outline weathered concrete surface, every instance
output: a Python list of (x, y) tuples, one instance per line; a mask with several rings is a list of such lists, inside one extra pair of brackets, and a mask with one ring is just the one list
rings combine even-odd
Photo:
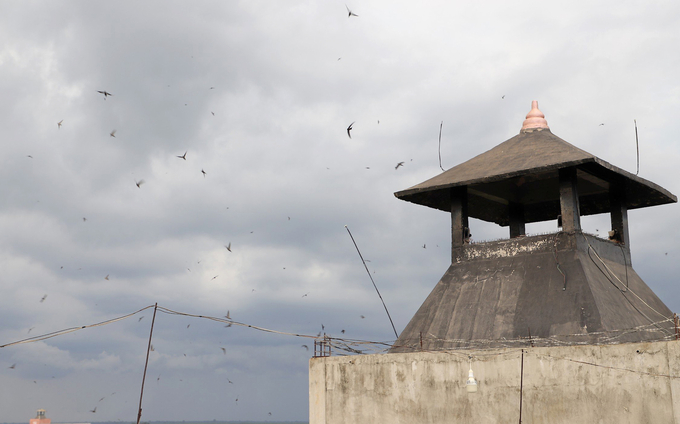
[[(611, 424), (680, 423), (680, 342), (632, 343), (616, 345), (548, 347), (470, 351), (425, 352), (318, 358), (310, 359), (310, 424), (371, 424), (518, 423), (520, 411), (520, 372), (523, 352), (524, 369), (522, 393), (522, 422), (526, 424), (539, 423), (561, 424), (586, 423)], [(465, 387), (469, 364), (468, 355), (472, 355), (472, 367), (479, 388), (477, 393), (467, 393)]]
[[(649, 329), (643, 326), (673, 318), (673, 314), (636, 273), (631, 265), (630, 251), (624, 246), (581, 233), (565, 233), (561, 233), (466, 245), (460, 248), (458, 260), (453, 263), (401, 333), (391, 352), (429, 351), (462, 347), (505, 347), (510, 341), (528, 337), (557, 338), (560, 343), (582, 344), (598, 344), (612, 337), (618, 337), (617, 342), (631, 342), (661, 340), (676, 330), (671, 319)], [(640, 331), (629, 332), (626, 330), (639, 327)]]

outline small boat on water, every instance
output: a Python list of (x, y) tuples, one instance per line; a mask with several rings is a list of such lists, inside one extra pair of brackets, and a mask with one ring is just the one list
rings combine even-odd
[(36, 417), (30, 420), (30, 424), (51, 424), (51, 419), (47, 418), (46, 417), (46, 411), (43, 409), (39, 409), (38, 408)]
[[(30, 420), (28, 424), (51, 424), (51, 419), (47, 418), (46, 417), (46, 411), (43, 409), (39, 409), (38, 408), (36, 417)], [(92, 424), (90, 423), (79, 423), (82, 424)]]

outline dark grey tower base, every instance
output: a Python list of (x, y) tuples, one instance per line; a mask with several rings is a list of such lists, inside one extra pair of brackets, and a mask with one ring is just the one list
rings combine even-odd
[(454, 254), (455, 260), (404, 330), (390, 352), (403, 352), (446, 349), (559, 344), (590, 344), (657, 340), (675, 335), (673, 314), (633, 270), (628, 250), (620, 244), (578, 232), (560, 233), (465, 245)]

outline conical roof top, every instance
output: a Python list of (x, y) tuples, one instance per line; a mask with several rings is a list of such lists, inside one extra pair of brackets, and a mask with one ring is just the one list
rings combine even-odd
[(582, 215), (609, 212), (609, 192), (612, 185), (620, 185), (625, 189), (627, 209), (631, 209), (677, 202), (677, 197), (660, 186), (614, 166), (592, 154), (578, 148), (555, 135), (551, 132), (535, 101), (520, 133), (493, 148), (426, 181), (394, 194), (400, 199), (450, 212), (450, 188), (462, 186), (468, 186), (469, 216), (507, 226), (507, 207), (510, 202), (524, 204), (526, 223), (554, 219), (559, 208), (559, 169), (577, 167), (577, 172)]

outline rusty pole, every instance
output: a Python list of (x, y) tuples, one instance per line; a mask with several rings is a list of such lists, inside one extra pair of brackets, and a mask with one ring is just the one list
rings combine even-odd
[(140, 400), (137, 419), (137, 424), (139, 424), (141, 419), (142, 409), (142, 400), (145, 380), (148, 364), (149, 355), (151, 347), (152, 336), (155, 319), (157, 308), (157, 303), (155, 303), (154, 308), (154, 312), (152, 320), (149, 338), (146, 356), (146, 360), (144, 370), (142, 383), (140, 396)]

